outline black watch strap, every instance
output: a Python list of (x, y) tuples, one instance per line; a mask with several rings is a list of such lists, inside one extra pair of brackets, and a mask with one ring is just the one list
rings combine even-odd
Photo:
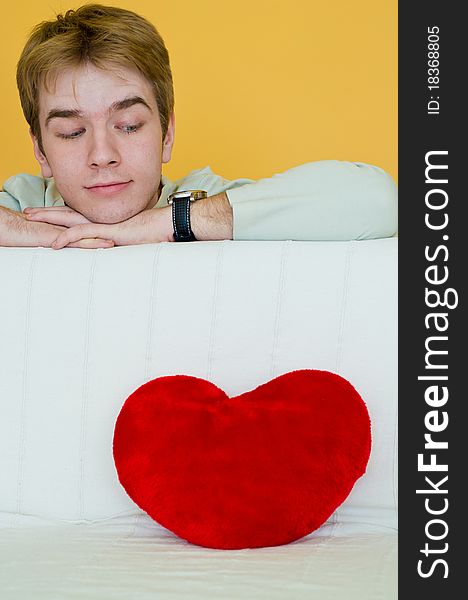
[(185, 190), (170, 194), (167, 200), (168, 204), (172, 204), (173, 239), (177, 242), (197, 241), (191, 229), (190, 218), (190, 206), (191, 202), (207, 197), (207, 192), (204, 190)]
[(173, 236), (175, 242), (182, 242), (197, 241), (191, 229), (190, 220), (190, 198), (188, 197), (173, 200), (172, 205), (172, 217), (174, 233)]

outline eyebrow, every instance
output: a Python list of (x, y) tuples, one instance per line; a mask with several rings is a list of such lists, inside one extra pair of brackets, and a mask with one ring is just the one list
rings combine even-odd
[[(150, 112), (153, 112), (151, 108), (143, 98), (139, 96), (132, 96), (115, 102), (109, 107), (108, 112), (109, 115), (118, 111), (127, 109), (136, 104), (141, 104), (147, 107)], [(52, 119), (57, 118), (79, 118), (83, 117), (83, 113), (77, 109), (72, 109), (54, 108), (49, 111), (46, 119), (45, 126), (47, 127)]]

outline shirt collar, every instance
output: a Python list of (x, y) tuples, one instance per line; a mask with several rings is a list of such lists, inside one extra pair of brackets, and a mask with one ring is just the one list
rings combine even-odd
[(167, 199), (170, 194), (176, 190), (177, 184), (169, 179), (162, 173), (161, 179), (162, 188), (157, 202), (154, 208), (162, 208), (167, 206)]

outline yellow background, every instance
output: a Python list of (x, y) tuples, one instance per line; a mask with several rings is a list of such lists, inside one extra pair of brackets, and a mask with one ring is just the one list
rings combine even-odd
[[(227, 2), (216, 0), (132, 0), (110, 0), (101, 3), (128, 8), (150, 19), (162, 35), (170, 54), (175, 88), (176, 138), (171, 162), (162, 171), (174, 180), (194, 169), (209, 165), (215, 173), (229, 179), (244, 177), (258, 179), (308, 161), (328, 159), (359, 161), (379, 165), (397, 179), (397, 0), (281, 0), (238, 0)], [(23, 117), (16, 88), (15, 71), (17, 61), (30, 29), (38, 22), (52, 19), (55, 13), (80, 6), (82, 2), (59, 0), (12, 0), (2, 5), (1, 61), (0, 65), (2, 124), (0, 182), (19, 172), (40, 173), (34, 158), (27, 125)]]

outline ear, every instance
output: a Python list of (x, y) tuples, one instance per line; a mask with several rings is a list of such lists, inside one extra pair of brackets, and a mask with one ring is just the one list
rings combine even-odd
[(175, 113), (173, 112), (170, 117), (166, 134), (163, 144), (162, 155), (162, 163), (167, 163), (170, 161), (174, 142), (175, 132)]
[(53, 177), (52, 171), (45, 155), (40, 150), (38, 141), (30, 129), (29, 131), (33, 144), (35, 158), (39, 162), (41, 170), (42, 176), (45, 178)]

